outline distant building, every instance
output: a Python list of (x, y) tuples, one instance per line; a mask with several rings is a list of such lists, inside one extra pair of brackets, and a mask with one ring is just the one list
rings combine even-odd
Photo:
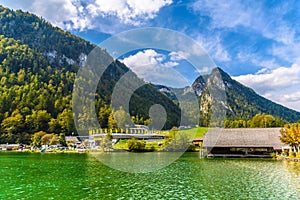
[(210, 129), (205, 135), (203, 141), (203, 148), (207, 149), (208, 156), (225, 157), (270, 157), (271, 152), (280, 152), (285, 145), (281, 142), (279, 138), (280, 134), (280, 128), (242, 128), (228, 129), (216, 128), (214, 129)]
[(149, 127), (144, 125), (139, 125), (135, 124), (134, 127), (129, 128), (129, 133), (134, 134), (145, 134), (149, 133)]

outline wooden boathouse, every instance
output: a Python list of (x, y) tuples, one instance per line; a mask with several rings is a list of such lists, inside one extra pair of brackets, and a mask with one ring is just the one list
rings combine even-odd
[(280, 152), (283, 146), (286, 146), (279, 140), (280, 132), (280, 128), (239, 128), (229, 129), (219, 128), (215, 128), (209, 130), (205, 135), (203, 141), (203, 148), (207, 151), (207, 156), (218, 157), (271, 157), (271, 153), (276, 152)]

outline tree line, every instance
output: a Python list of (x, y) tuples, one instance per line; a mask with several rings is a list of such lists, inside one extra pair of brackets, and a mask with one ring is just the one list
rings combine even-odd
[(277, 117), (276, 119), (274, 116), (266, 114), (256, 114), (254, 117), (249, 120), (244, 120), (242, 119), (238, 120), (226, 119), (224, 122), (224, 127), (227, 128), (262, 128), (279, 127), (283, 127), (286, 123), (287, 122)]

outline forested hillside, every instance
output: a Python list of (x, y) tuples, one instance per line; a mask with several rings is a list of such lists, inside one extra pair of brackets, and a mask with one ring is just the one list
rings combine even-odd
[[(205, 126), (211, 124), (209, 110), (214, 109), (224, 110), (226, 112), (226, 116), (217, 123), (220, 127), (224, 125), (230, 127), (251, 127), (251, 125), (246, 123), (257, 114), (265, 114), (274, 116), (277, 121), (281, 119), (291, 123), (300, 120), (300, 113), (296, 111), (273, 102), (259, 95), (253, 90), (232, 79), (226, 72), (219, 68), (215, 68), (210, 74), (199, 76), (190, 87), (173, 89), (161, 86), (156, 88), (165, 93), (168, 97), (176, 102), (174, 93), (182, 99), (183, 99), (181, 103), (184, 104), (184, 113), (190, 117), (188, 118), (199, 117), (200, 125)], [(212, 81), (207, 81), (215, 77), (218, 77), (220, 87), (225, 94), (224, 98), (214, 102), (218, 105), (211, 105), (212, 99), (217, 98), (210, 94), (208, 88)], [(197, 95), (201, 112), (200, 118), (197, 114), (196, 116), (194, 105), (191, 101), (193, 95)], [(224, 122), (220, 124), (221, 120)]]
[[(0, 6), (0, 84), (0, 121), (1, 125), (0, 134), (0, 143), (29, 143), (32, 135), (36, 132), (43, 131), (50, 133), (63, 134), (69, 135), (76, 132), (74, 125), (72, 109), (72, 90), (77, 71), (84, 63), (88, 54), (95, 46), (84, 40), (53, 26), (44, 20), (30, 13), (19, 11), (14, 11)], [(174, 125), (178, 125), (180, 117), (180, 109), (170, 100), (158, 91), (150, 84), (146, 84), (136, 91), (132, 97), (130, 103), (131, 113), (135, 123), (149, 123), (148, 109), (151, 105), (159, 103), (163, 105), (167, 108), (168, 118), (164, 128), (170, 128)], [(112, 91), (121, 76), (130, 70), (123, 64), (116, 60), (107, 69), (99, 82), (99, 86), (95, 95), (95, 105), (97, 114), (102, 128), (115, 128), (115, 124), (113, 120), (112, 109), (110, 105)], [(98, 56), (109, 56), (103, 49)]]
[(0, 36), (0, 56), (1, 54), (0, 74), (1, 78), (0, 83), (0, 104), (1, 138), (2, 142), (25, 142), (29, 141), (32, 133), (42, 130), (54, 133), (64, 133), (69, 134), (74, 131), (73, 115), (71, 109), (71, 91), (73, 82), (76, 74), (68, 71), (64, 68), (54, 68), (47, 64), (46, 58), (33, 50), (26, 45), (19, 42), (13, 39)]

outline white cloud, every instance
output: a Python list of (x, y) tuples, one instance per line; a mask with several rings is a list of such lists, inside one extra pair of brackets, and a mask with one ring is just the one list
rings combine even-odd
[(260, 69), (257, 73), (256, 71), (256, 75), (262, 74), (266, 74), (271, 73), (271, 70), (268, 68), (264, 68)]
[[(146, 68), (144, 67), (152, 69), (150, 70), (156, 70), (162, 68), (168, 68), (173, 67), (178, 65), (178, 63), (174, 62), (165, 62), (166, 60), (166, 56), (162, 54), (157, 53), (156, 51), (152, 49), (147, 49), (149, 50), (140, 51), (134, 55), (130, 55), (130, 56), (122, 60), (123, 63), (131, 67), (134, 71), (139, 72), (139, 74), (146, 73), (144, 74), (149, 73), (144, 69)], [(140, 67), (143, 66), (143, 68)]]
[[(246, 28), (247, 31), (252, 31), (266, 39), (270, 39), (276, 41), (270, 49), (269, 52), (273, 56), (288, 62), (293, 62), (298, 61), (300, 57), (299, 54), (299, 37), (297, 37), (297, 29), (299, 32), (299, 26), (297, 26), (284, 15), (291, 10), (291, 4), (284, 2), (278, 4), (271, 8), (266, 8), (263, 1), (258, 1), (252, 2), (240, 0), (229, 0), (225, 1), (213, 0), (202, 0), (193, 3), (192, 7), (195, 12), (201, 16), (208, 16), (211, 20), (209, 26), (211, 32), (215, 31), (217, 32), (230, 30), (235, 31), (241, 27)], [(219, 54), (220, 60), (231, 58), (225, 55), (221, 44), (218, 48), (216, 43), (215, 47), (214, 54)], [(219, 41), (215, 42), (219, 44)]]
[(172, 4), (172, 0), (149, 0), (145, 1), (129, 0), (97, 0), (93, 3), (91, 3), (86, 7), (92, 17), (105, 16), (115, 16), (121, 20), (125, 24), (140, 25), (144, 21), (151, 19), (153, 19), (162, 7)]
[(274, 69), (280, 67), (280, 65), (279, 65), (274, 57), (272, 58), (268, 58), (264, 57), (261, 55), (257, 55), (257, 53), (250, 53), (241, 51), (241, 52), (238, 53), (236, 57), (240, 62), (247, 63), (251, 63), (256, 66), (261, 67), (262, 67), (263, 70), (272, 69)]
[(209, 67), (203, 67), (202, 69), (198, 69), (194, 72), (202, 74), (204, 73), (208, 73), (210, 69)]
[(253, 74), (243, 75), (235, 77), (233, 78), (240, 82), (250, 87), (260, 89), (257, 91), (263, 92), (263, 93), (267, 91), (279, 89), (283, 89), (291, 86), (292, 85), (299, 84), (300, 82), (300, 66), (296, 64), (295, 64), (290, 67), (280, 67), (271, 71), (271, 72), (267, 73), (263, 73)]
[(260, 58), (259, 59), (257, 55), (253, 55), (251, 59), (250, 60), (254, 65), (258, 66), (263, 67), (263, 68), (265, 71), (268, 70), (278, 68), (279, 66), (275, 59), (274, 58), (272, 59), (268, 59)]
[(180, 52), (173, 52), (169, 53), (170, 59), (170, 60), (175, 61), (185, 60), (189, 58), (190, 57), (190, 53), (188, 52), (178, 51)]
[(293, 43), (295, 31), (294, 30), (292, 25), (292, 27), (285, 21), (283, 16), (289, 11), (288, 4), (282, 3), (280, 7), (276, 7), (272, 9), (265, 9), (262, 2), (249, 2), (241, 0), (229, 0), (225, 1), (213, 0), (202, 0), (195, 2), (192, 6), (195, 12), (199, 12), (201, 16), (202, 15), (208, 15), (212, 20), (212, 24), (213, 28), (234, 28), (238, 26), (243, 26), (260, 32), (263, 36), (285, 44), (289, 44)]
[(122, 60), (120, 60), (141, 78), (145, 79), (145, 80), (156, 84), (160, 84), (175, 87), (179, 87), (186, 86), (190, 83), (172, 67), (178, 66), (178, 62), (169, 61), (165, 55), (158, 53), (152, 49), (140, 51), (135, 54), (128, 57)]
[(300, 91), (292, 94), (287, 94), (283, 95), (283, 97), (286, 101), (295, 102), (300, 102)]
[(165, 6), (172, 4), (172, 0), (148, 0), (144, 1), (128, 0), (91, 0), (87, 1), (81, 0), (50, 0), (46, 1), (36, 0), (29, 1), (13, 0), (7, 1), (0, 0), (0, 3), (14, 9), (21, 9), (35, 14), (44, 18), (53, 24), (61, 28), (69, 30), (76, 29), (82, 30), (89, 29), (94, 29), (96, 28), (101, 31), (108, 32), (113, 32), (112, 28), (117, 29), (122, 29), (119, 24), (135, 25), (139, 25), (147, 20), (155, 18), (160, 9)]
[(294, 44), (286, 45), (279, 45), (275, 46), (274, 44), (273, 48), (270, 51), (273, 55), (278, 57), (288, 62), (299, 62), (300, 60), (300, 54), (299, 56), (300, 48), (300, 43), (298, 42), (294, 42)]
[(221, 62), (227, 62), (231, 61), (231, 57), (227, 50), (223, 47), (221, 37), (217, 35), (204, 37), (205, 36), (199, 35), (197, 39), (197, 40), (201, 45), (204, 49), (204, 50), (208, 52), (209, 56), (211, 56), (213, 59), (214, 60)]
[(232, 78), (253, 89), (263, 96), (281, 104), (300, 111), (300, 90), (299, 92), (300, 84), (300, 65), (294, 64), (290, 67), (281, 67), (271, 70), (267, 69), (264, 71), (260, 71), (256, 74), (240, 75), (242, 76), (232, 77)]
[(71, 0), (56, 0), (42, 1), (36, 0), (32, 3), (31, 7), (34, 12), (39, 15), (42, 16), (47, 19), (51, 19), (52, 23), (53, 23), (60, 26), (64, 25), (61, 23), (64, 21), (70, 20), (75, 17), (77, 17), (77, 8), (72, 4)]
[(28, 11), (42, 17), (54, 25), (66, 30), (77, 29), (83, 30), (84, 29), (93, 27), (90, 19), (85, 13), (85, 8), (81, 5), (80, 1), (74, 0), (49, 0), (45, 1), (35, 0), (29, 1), (11, 0), (13, 1), (3, 2), (3, 5), (7, 6), (13, 9), (21, 9), (25, 11)]
[(259, 17), (259, 7), (257, 6), (255, 10), (251, 10), (249, 6), (245, 6), (243, 5), (243, 1), (233, 0), (222, 1), (216, 0), (200, 0), (202, 1), (197, 1), (193, 4), (193, 8), (195, 11), (200, 13), (200, 15), (206, 15), (210, 16), (212, 20), (212, 24), (215, 28), (219, 28), (223, 27), (232, 28), (238, 26), (238, 25), (249, 26), (253, 23), (253, 20), (255, 20), (253, 16)]

